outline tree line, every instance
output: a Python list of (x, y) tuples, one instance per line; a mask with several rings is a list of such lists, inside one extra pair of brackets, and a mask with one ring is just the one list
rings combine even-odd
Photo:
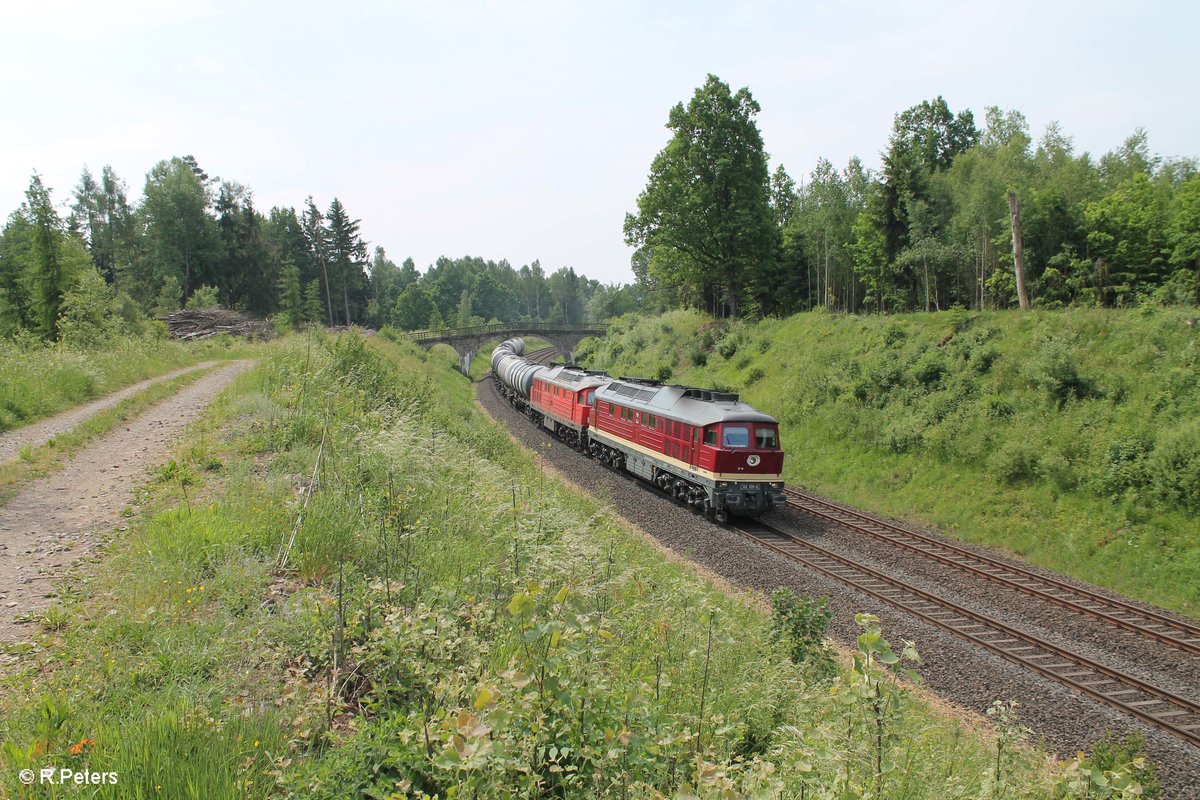
[(148, 316), (161, 316), (184, 307), (223, 306), (289, 324), (393, 326), (406, 329), (531, 320), (578, 322), (592, 315), (610, 316), (634, 309), (638, 299), (630, 289), (602, 285), (565, 267), (548, 274), (537, 260), (516, 270), (506, 261), (440, 258), (422, 274), (409, 257), (398, 267), (378, 245), (370, 256), (359, 223), (336, 196), (324, 211), (309, 196), (301, 208), (275, 207), (262, 214), (246, 185), (209, 176), (191, 155), (160, 161), (147, 174), (140, 202), (131, 202), (128, 187), (107, 165), (97, 178), (85, 167), (63, 216), (40, 176), (34, 173), (23, 204), (9, 216), (0, 235), (0, 335), (11, 336), (22, 330), (41, 338), (101, 340), (110, 332), (142, 326)]
[(784, 314), (820, 307), (858, 312), (1013, 307), (1019, 302), (1015, 265), (1019, 266), (1034, 306), (1200, 303), (1200, 175), (1195, 158), (1167, 159), (1151, 154), (1146, 132), (1139, 129), (1118, 148), (1098, 158), (1078, 152), (1058, 124), (1051, 124), (1035, 143), (1022, 113), (989, 106), (979, 127), (971, 110), (953, 112), (942, 96), (897, 113), (879, 171), (866, 168), (856, 156), (840, 169), (823, 157), (799, 186), (780, 165), (773, 172), (754, 118), (761, 109), (746, 87), (736, 92), (712, 74), (688, 102), (671, 108), (667, 125), (672, 138), (653, 161), (646, 187), (624, 224), (626, 242), (636, 248), (632, 267), (652, 307), (691, 305), (720, 314)]

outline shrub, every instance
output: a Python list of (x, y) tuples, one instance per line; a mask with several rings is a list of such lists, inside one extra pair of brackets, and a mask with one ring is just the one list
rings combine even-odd
[(186, 303), (186, 308), (191, 309), (200, 309), (215, 308), (219, 307), (218, 291), (216, 287), (203, 285), (196, 289)]
[(670, 365), (662, 364), (658, 368), (654, 374), (655, 381), (656, 380), (664, 382), (669, 380), (672, 377), (673, 371)]
[(766, 376), (766, 373), (764, 369), (760, 367), (754, 367), (748, 374), (745, 380), (745, 384), (747, 387), (756, 383)]
[(1002, 481), (1009, 485), (1030, 482), (1038, 478), (1040, 474), (1040, 459), (1039, 449), (1027, 441), (1019, 440), (1009, 440), (992, 457), (991, 466)]
[(999, 395), (990, 395), (983, 399), (983, 404), (986, 415), (993, 419), (1009, 419), (1014, 415), (1015, 409), (1012, 403), (1004, 397)]
[(1200, 511), (1200, 421), (1193, 420), (1184, 427), (1166, 432), (1160, 437), (1153, 451), (1149, 456), (1147, 467), (1152, 480), (1155, 494), (1163, 500), (1191, 511)]
[(940, 385), (943, 378), (948, 372), (948, 368), (942, 355), (936, 351), (929, 351), (920, 357), (913, 367), (913, 378), (928, 391), (933, 389)]
[(1092, 747), (1091, 762), (1094, 767), (1102, 771), (1127, 771), (1142, 787), (1141, 797), (1154, 798), (1161, 796), (1162, 787), (1157, 778), (1155, 764), (1147, 759), (1144, 749), (1145, 741), (1140, 733), (1135, 732), (1122, 739), (1118, 739), (1108, 729)]
[(778, 588), (771, 595), (772, 609), (771, 640), (785, 643), (790, 660), (797, 664), (812, 664), (825, 674), (832, 674), (832, 659), (825, 642), (825, 634), (832, 617), (826, 598), (801, 598), (788, 588)]
[(923, 443), (924, 435), (924, 426), (910, 415), (902, 415), (892, 418), (883, 432), (883, 444), (890, 451), (896, 453), (904, 453), (920, 449)]
[(1077, 365), (1065, 348), (1056, 343), (1043, 350), (1040, 356), (1030, 365), (1029, 374), (1031, 383), (1046, 392), (1060, 409), (1070, 400), (1082, 400), (1103, 395), (1092, 380), (1080, 374)]
[(1103, 494), (1116, 497), (1132, 489), (1140, 489), (1149, 484), (1151, 479), (1148, 469), (1148, 457), (1153, 448), (1150, 442), (1142, 438), (1124, 438), (1110, 443), (1103, 460), (1100, 472), (1096, 479), (1098, 491)]
[(113, 294), (98, 272), (93, 269), (86, 269), (81, 272), (75, 284), (63, 297), (62, 310), (58, 323), (61, 340), (70, 346), (84, 348), (96, 347), (116, 337), (120, 333), (121, 319)]

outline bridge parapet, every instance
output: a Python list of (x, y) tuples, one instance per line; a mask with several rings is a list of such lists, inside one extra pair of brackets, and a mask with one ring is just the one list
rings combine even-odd
[(529, 322), (525, 323), (498, 323), (454, 329), (415, 331), (405, 334), (406, 338), (424, 347), (430, 347), (435, 344), (444, 343), (454, 348), (462, 360), (461, 367), (465, 373), (469, 370), (471, 357), (487, 342), (496, 339), (506, 339), (515, 336), (535, 336), (545, 339), (564, 352), (568, 362), (572, 360), (573, 350), (583, 338), (607, 335), (607, 325), (583, 323), (559, 323)]

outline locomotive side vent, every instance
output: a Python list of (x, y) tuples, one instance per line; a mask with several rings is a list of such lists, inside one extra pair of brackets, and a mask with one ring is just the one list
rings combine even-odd
[(738, 393), (716, 391), (694, 388), (687, 388), (683, 395), (684, 397), (708, 402), (737, 402), (739, 398)]

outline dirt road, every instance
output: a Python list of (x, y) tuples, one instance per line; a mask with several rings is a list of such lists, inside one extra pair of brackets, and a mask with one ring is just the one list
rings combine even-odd
[(30, 638), (31, 626), (18, 624), (15, 617), (40, 611), (53, 602), (45, 596), (53, 589), (52, 582), (98, 543), (102, 532), (120, 523), (122, 509), (132, 501), (135, 487), (146, 480), (146, 469), (164, 461), (171, 446), (191, 422), (198, 418), (210, 401), (253, 362), (239, 361), (217, 369), (83, 449), (61, 472), (26, 484), (17, 496), (0, 508), (0, 642)]
[(218, 362), (209, 361), (180, 369), (136, 383), (118, 391), (59, 414), (16, 429), (0, 433), (0, 464), (16, 458), (24, 445), (35, 447), (43, 445), (55, 436), (69, 431), (92, 416), (111, 407), (153, 385), (199, 370), (214, 366)]

